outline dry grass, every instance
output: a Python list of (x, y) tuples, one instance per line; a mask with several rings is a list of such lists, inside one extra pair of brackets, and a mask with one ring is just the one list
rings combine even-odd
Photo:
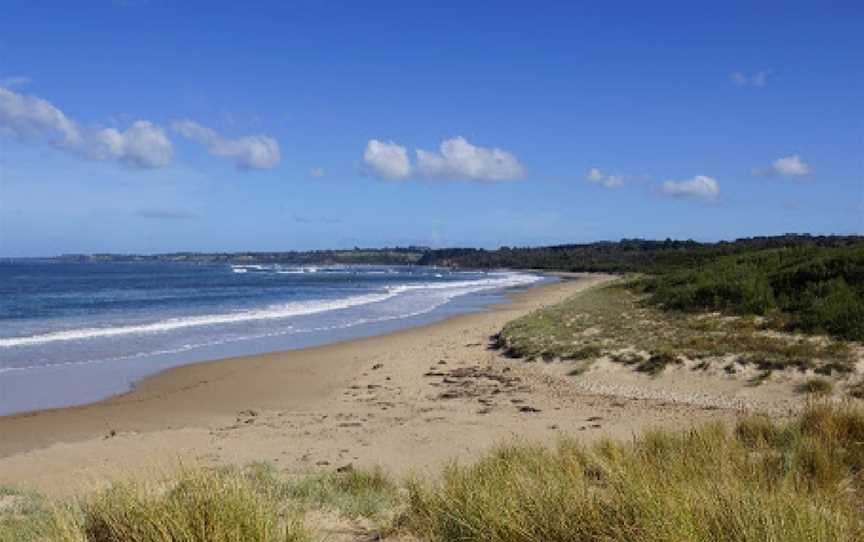
[(364, 518), (372, 520), (381, 526), (387, 525), (399, 508), (400, 494), (400, 485), (380, 468), (367, 470), (350, 467), (338, 472), (332, 472), (288, 478), (278, 475), (270, 464), (255, 464), (246, 468), (245, 473), (260, 485), (268, 488), (281, 499), (295, 503), (304, 508), (329, 509), (351, 519)]
[(847, 388), (847, 392), (849, 396), (858, 399), (864, 399), (864, 380), (861, 380), (849, 385)]
[(295, 477), (282, 476), (268, 463), (256, 463), (241, 469), (230, 468), (184, 471), (179, 476), (158, 482), (117, 484), (105, 491), (74, 502), (51, 501), (37, 495), (0, 487), (0, 542), (298, 542), (311, 539), (302, 524), (302, 517), (309, 509), (325, 509), (349, 519), (367, 518), (381, 532), (389, 531), (404, 502), (399, 485), (380, 469), (368, 470), (354, 469)]
[(411, 507), (407, 522), (423, 538), (436, 541), (485, 542), (549, 541), (708, 542), (733, 541), (844, 542), (864, 539), (864, 526), (861, 521), (862, 491), (860, 470), (864, 462), (864, 414), (858, 410), (815, 407), (794, 422), (781, 426), (761, 417), (742, 421), (734, 432), (717, 423), (683, 433), (650, 432), (627, 444), (604, 441), (588, 449), (573, 441), (564, 441), (555, 449), (524, 445), (503, 447), (471, 466), (450, 465), (440, 482), (429, 485), (415, 483), (411, 488)]
[(350, 518), (397, 518), (393, 525), (422, 540), (448, 542), (596, 541), (605, 542), (848, 542), (864, 540), (864, 411), (859, 406), (813, 403), (796, 419), (781, 423), (765, 417), (742, 418), (733, 429), (719, 422), (683, 432), (650, 431), (624, 443), (605, 440), (588, 447), (572, 439), (563, 439), (555, 449), (529, 444), (502, 446), (471, 465), (451, 464), (435, 481), (408, 481), (404, 490), (381, 471), (353, 470), (301, 478), (285, 478), (264, 464), (241, 469), (187, 471), (166, 482), (122, 484), (72, 503), (57, 502), (0, 487), (0, 542), (293, 542), (311, 539), (301, 520), (305, 509), (326, 508)]
[(297, 513), (285, 507), (278, 497), (263, 486), (257, 485), (241, 474), (228, 471), (201, 470), (183, 472), (178, 478), (166, 482), (120, 484), (76, 503), (44, 503), (36, 510), (19, 516), (14, 523), (0, 522), (0, 541), (82, 542), (298, 542), (309, 539)]

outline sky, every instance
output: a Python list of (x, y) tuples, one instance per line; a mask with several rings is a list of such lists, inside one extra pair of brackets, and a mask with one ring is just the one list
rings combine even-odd
[(407, 245), (483, 247), (541, 245), (633, 238), (714, 240), (787, 233), (863, 234), (864, 222), (864, 2), (784, 2), (376, 1), (6, 0), (0, 22), (0, 256), (45, 256), (65, 253), (296, 250)]

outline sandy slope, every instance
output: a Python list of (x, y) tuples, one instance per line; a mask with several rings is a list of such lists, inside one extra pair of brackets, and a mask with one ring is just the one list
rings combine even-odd
[(565, 432), (590, 441), (601, 436), (627, 437), (649, 426), (680, 427), (711, 418), (734, 419), (737, 411), (717, 405), (605, 395), (573, 385), (573, 378), (504, 357), (488, 348), (490, 339), (507, 321), (610, 278), (602, 275), (583, 275), (516, 295), (513, 302), (480, 314), (460, 316), (439, 323), (382, 336), (311, 349), (230, 359), (178, 368), (148, 379), (128, 394), (88, 406), (0, 418), (0, 484), (23, 485), (56, 494), (79, 492), (118, 477), (151, 475), (185, 465), (239, 464), (266, 460), (291, 473), (335, 468), (344, 464), (381, 465), (395, 472), (435, 472), (446, 460), (471, 458), (497, 442), (515, 438), (552, 442)]

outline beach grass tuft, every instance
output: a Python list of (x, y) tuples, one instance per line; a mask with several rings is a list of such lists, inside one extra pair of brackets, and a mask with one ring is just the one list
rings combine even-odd
[(833, 390), (833, 384), (829, 381), (823, 378), (817, 377), (810, 378), (801, 383), (797, 388), (800, 393), (815, 395), (829, 395)]
[(17, 522), (9, 523), (0, 522), (0, 542), (82, 542), (301, 542), (309, 539), (299, 514), (287, 507), (266, 486), (256, 485), (247, 477), (225, 470), (196, 470), (184, 472), (172, 480), (156, 483), (122, 483), (77, 502), (44, 504), (37, 512), (19, 516)]
[(413, 483), (410, 488), (410, 508), (405, 522), (424, 539), (439, 541), (525, 542), (535, 540), (555, 541), (708, 542), (747, 540), (751, 541), (840, 542), (864, 539), (864, 529), (860, 517), (863, 485), (860, 474), (864, 459), (864, 412), (848, 407), (814, 406), (798, 419), (781, 425), (763, 417), (745, 418), (732, 431), (719, 422), (681, 433), (653, 431), (624, 444), (606, 440), (588, 448), (573, 440), (564, 440), (554, 449), (530, 445), (502, 446), (471, 466), (449, 465), (440, 481), (431, 484)]
[(249, 466), (243, 471), (244, 475), (255, 480), (257, 484), (267, 487), (281, 499), (295, 503), (305, 508), (327, 509), (335, 511), (347, 518), (365, 518), (379, 522), (384, 522), (391, 517), (398, 506), (400, 498), (400, 485), (381, 468), (361, 469), (348, 465), (337, 471), (290, 477), (280, 476), (270, 464), (258, 463)]

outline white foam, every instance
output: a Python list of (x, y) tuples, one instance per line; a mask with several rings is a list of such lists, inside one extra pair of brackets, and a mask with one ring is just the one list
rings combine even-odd
[(51, 342), (110, 337), (135, 334), (160, 333), (184, 328), (291, 317), (342, 309), (382, 301), (397, 295), (395, 292), (389, 291), (381, 294), (366, 294), (337, 300), (297, 302), (260, 309), (217, 314), (168, 319), (150, 323), (124, 326), (85, 328), (48, 333), (34, 336), (6, 338), (0, 339), (0, 348), (4, 348), (42, 344)]
[[(391, 286), (384, 292), (359, 295), (335, 300), (318, 300), (295, 302), (258, 309), (169, 319), (148, 323), (122, 326), (81, 328), (21, 337), (0, 338), (0, 348), (40, 345), (45, 343), (103, 338), (140, 334), (162, 333), (185, 328), (294, 317), (345, 309), (384, 301), (409, 292), (428, 291), (435, 294), (436, 300), (431, 301), (430, 308), (420, 312), (427, 312), (455, 297), (489, 289), (500, 289), (526, 285), (542, 280), (538, 276), (515, 273), (489, 273), (486, 278), (474, 280), (407, 284)], [(247, 267), (258, 268), (262, 266), (234, 266), (233, 271)]]

